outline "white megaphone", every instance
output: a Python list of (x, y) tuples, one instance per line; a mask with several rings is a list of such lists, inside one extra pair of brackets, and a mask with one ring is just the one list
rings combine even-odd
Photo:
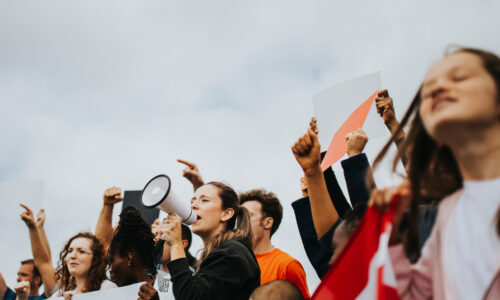
[(142, 190), (141, 201), (144, 206), (148, 208), (152, 208), (156, 207), (170, 214), (173, 213), (180, 217), (182, 222), (187, 225), (190, 225), (196, 221), (197, 217), (188, 202), (181, 201), (179, 197), (172, 191), (170, 178), (166, 175), (161, 174), (156, 176), (149, 181)]

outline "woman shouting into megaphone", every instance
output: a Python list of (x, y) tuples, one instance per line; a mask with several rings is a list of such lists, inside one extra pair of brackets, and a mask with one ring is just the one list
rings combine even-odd
[(252, 237), (249, 212), (244, 208), (240, 206), (236, 192), (228, 185), (218, 182), (210, 182), (197, 188), (191, 201), (191, 206), (198, 218), (192, 225), (192, 231), (202, 238), (204, 246), (200, 259), (194, 272), (190, 270), (182, 242), (180, 218), (170, 214), (167, 219), (167, 225), (162, 232), (166, 241), (170, 247), (171, 262), (167, 265), (170, 272), (175, 298), (179, 300), (186, 299), (248, 299), (253, 290), (260, 285), (260, 270), (256, 259), (251, 249), (252, 243)]

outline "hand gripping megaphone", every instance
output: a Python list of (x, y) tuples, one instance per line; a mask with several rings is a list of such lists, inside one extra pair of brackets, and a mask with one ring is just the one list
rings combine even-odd
[(173, 213), (180, 217), (182, 222), (187, 225), (190, 225), (196, 221), (197, 217), (188, 202), (183, 201), (172, 191), (170, 178), (166, 175), (160, 174), (151, 179), (145, 186), (142, 191), (141, 197), (141, 201), (144, 206), (148, 208), (152, 208), (156, 207), (170, 214)]

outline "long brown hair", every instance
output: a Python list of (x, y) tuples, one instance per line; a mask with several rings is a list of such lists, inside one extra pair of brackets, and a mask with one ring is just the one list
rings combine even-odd
[(216, 187), (219, 191), (219, 196), (222, 202), (221, 207), (224, 210), (230, 208), (234, 210), (234, 214), (231, 219), (227, 221), (225, 230), (219, 234), (205, 246), (198, 262), (197, 269), (198, 271), (203, 260), (209, 255), (212, 250), (216, 249), (226, 242), (232, 239), (236, 239), (247, 245), (250, 248), (252, 248), (252, 233), (249, 213), (244, 207), (239, 205), (238, 197), (235, 191), (229, 186), (220, 182), (210, 182), (206, 184)]
[(70, 291), (76, 288), (75, 278), (70, 274), (65, 260), (68, 253), (68, 250), (73, 240), (80, 238), (84, 238), (89, 239), (92, 243), (91, 247), (92, 255), (92, 259), (90, 268), (88, 272), (85, 286), (82, 292), (87, 292), (99, 290), (102, 282), (106, 279), (104, 250), (103, 246), (96, 237), (96, 236), (89, 232), (80, 232), (68, 240), (59, 256), (59, 260), (56, 272), (56, 280), (58, 280), (60, 284), (60, 290), (65, 291)]
[[(413, 199), (410, 204), (409, 211), (409, 231), (404, 239), (406, 254), (411, 258), (419, 255), (418, 216), (418, 204), (427, 204), (432, 200), (439, 200), (461, 188), (463, 183), (461, 174), (454, 156), (449, 147), (440, 145), (428, 134), (423, 125), (419, 111), (421, 100), (421, 87), (420, 87), (403, 118), (398, 128), (377, 156), (372, 167), (376, 168), (385, 156), (395, 137), (399, 135), (410, 121), (409, 131), (392, 164), (392, 170), (395, 171), (398, 163), (404, 156), (408, 159), (407, 174), (412, 186)], [(468, 53), (478, 56), (482, 61), (484, 69), (493, 77), (496, 87), (498, 100), (500, 101), (500, 58), (493, 53), (483, 50), (471, 48), (460, 48), (445, 55), (460, 53)], [(500, 219), (497, 219), (497, 230), (500, 236)]]

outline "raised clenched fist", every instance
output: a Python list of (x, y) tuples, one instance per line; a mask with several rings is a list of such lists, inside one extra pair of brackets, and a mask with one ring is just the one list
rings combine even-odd
[(318, 130), (316, 124), (316, 119), (312, 118), (308, 132), (301, 137), (296, 141), (292, 147), (292, 151), (297, 161), (303, 170), (306, 175), (312, 172), (321, 172), (320, 166), (321, 158), (320, 149), (320, 145), (317, 134)]
[(121, 189), (117, 187), (112, 187), (105, 190), (103, 198), (104, 200), (104, 204), (110, 205), (114, 205), (114, 204), (123, 200), (123, 198), (121, 195)]
[(30, 293), (30, 283), (27, 281), (20, 281), (22, 282), (18, 282), (14, 287), (14, 289), (18, 297), (17, 299), (22, 300), (27, 300)]
[(346, 136), (347, 145), (346, 147), (346, 151), (349, 157), (351, 157), (360, 154), (363, 150), (365, 146), (368, 141), (368, 138), (364, 131), (360, 128), (350, 133)]
[(381, 90), (378, 94), (376, 99), (375, 100), (377, 111), (379, 114), (383, 119), (385, 124), (388, 125), (392, 122), (396, 120), (394, 108), (392, 99), (389, 95), (387, 90)]

